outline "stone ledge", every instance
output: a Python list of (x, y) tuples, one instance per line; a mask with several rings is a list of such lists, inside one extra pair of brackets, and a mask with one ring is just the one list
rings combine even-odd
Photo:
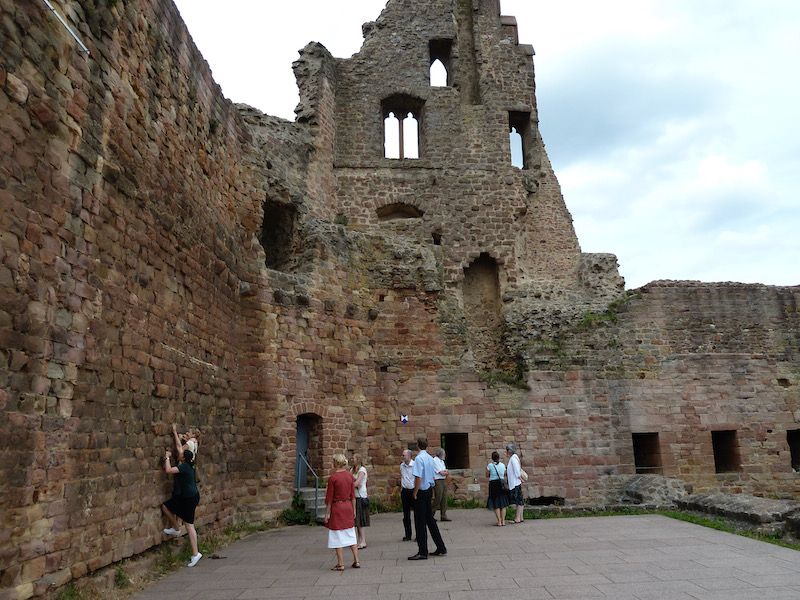
[(707, 494), (696, 494), (675, 500), (679, 509), (688, 511), (719, 516), (734, 522), (763, 535), (774, 536), (791, 535), (797, 539), (800, 523), (800, 502), (769, 499), (743, 494), (709, 493)]

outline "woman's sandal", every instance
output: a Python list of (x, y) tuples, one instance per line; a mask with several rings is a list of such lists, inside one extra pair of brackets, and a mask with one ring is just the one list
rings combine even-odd
[(354, 562), (351, 566), (353, 567), (351, 568), (356, 568), (356, 569), (360, 568), (360, 563), (358, 562)]
[(341, 565), (337, 565), (331, 568), (332, 571), (344, 571), (344, 566), (340, 564)]

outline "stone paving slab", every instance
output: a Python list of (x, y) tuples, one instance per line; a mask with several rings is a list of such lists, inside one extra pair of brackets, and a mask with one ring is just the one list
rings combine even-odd
[(493, 514), (483, 509), (450, 511), (452, 522), (439, 524), (448, 550), (447, 556), (409, 563), (407, 557), (417, 552), (415, 542), (400, 542), (403, 534), (400, 514), (373, 515), (367, 534), (368, 547), (358, 553), (362, 569), (351, 569), (352, 556), (345, 550), (345, 572), (330, 572), (335, 562), (334, 552), (328, 549), (326, 528), (297, 526), (254, 534), (218, 552), (225, 560), (202, 559), (195, 568), (185, 568), (132, 597), (136, 600), (198, 600), (291, 599), (406, 600), (428, 594), (440, 600), (579, 600), (583, 599), (648, 600), (795, 600), (800, 599), (800, 552), (656, 515), (528, 520), (521, 525), (493, 526)]

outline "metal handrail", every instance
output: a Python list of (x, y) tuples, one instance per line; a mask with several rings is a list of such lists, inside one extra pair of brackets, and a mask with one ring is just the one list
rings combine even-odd
[[(315, 479), (315, 496), (314, 519), (316, 523), (318, 516), (318, 502), (319, 496), (318, 492), (319, 488), (319, 477), (314, 470), (310, 465), (303, 454), (297, 452), (297, 456), (301, 459), (307, 468), (313, 475)], [(300, 464), (296, 463), (297, 467), (296, 479), (298, 492), (299, 492), (299, 465)]]

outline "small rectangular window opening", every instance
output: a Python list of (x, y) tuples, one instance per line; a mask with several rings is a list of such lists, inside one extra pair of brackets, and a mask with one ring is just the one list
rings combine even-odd
[(529, 168), (529, 156), (533, 143), (530, 122), (530, 113), (524, 112), (509, 112), (509, 135), (512, 165), (522, 169)]
[(445, 450), (446, 454), (445, 460), (448, 470), (457, 469), (469, 469), (469, 445), (467, 433), (443, 433), (441, 436), (441, 447)]
[(793, 472), (797, 472), (800, 473), (800, 430), (787, 430), (787, 442), (789, 446), (791, 459), (791, 465)]
[(712, 431), (712, 443), (715, 466), (715, 473), (724, 473), (739, 472), (741, 469), (741, 460), (737, 440), (737, 434), (736, 430), (725, 430), (721, 431)]
[(649, 433), (632, 433), (635, 467), (637, 474), (663, 474), (663, 470), (659, 442), (659, 434), (655, 432)]

